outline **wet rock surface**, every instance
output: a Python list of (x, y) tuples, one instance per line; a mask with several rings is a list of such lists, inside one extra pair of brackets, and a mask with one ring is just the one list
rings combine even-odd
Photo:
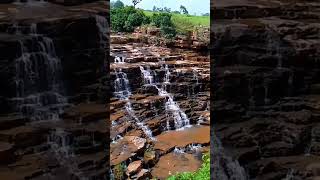
[[(214, 102), (212, 106), (213, 117), (215, 117), (213, 126), (217, 137), (212, 137), (212, 140), (219, 138), (226, 154), (239, 162), (238, 169), (244, 168), (247, 173), (237, 179), (315, 179), (319, 176), (315, 169), (319, 162), (319, 152), (317, 136), (319, 107), (319, 99), (317, 86), (319, 79), (319, 19), (320, 15), (318, 9), (320, 5), (318, 1), (241, 1), (218, 1), (213, 4), (211, 11), (215, 20), (213, 21), (211, 39), (213, 46), (212, 54), (214, 66), (212, 70), (213, 76), (213, 96)], [(221, 169), (228, 169), (228, 167), (219, 167), (213, 162), (212, 166), (217, 173), (216, 177), (222, 177)]]
[(107, 79), (104, 64), (107, 50), (106, 46), (108, 30), (107, 26), (108, 3), (104, 1), (63, 1), (64, 3), (74, 2), (73, 6), (65, 6), (48, 2), (29, 1), (20, 3), (0, 4), (0, 45), (1, 49), (0, 64), (0, 82), (3, 86), (0, 91), (0, 102), (1, 106), (0, 119), (0, 162), (0, 176), (5, 179), (107, 179), (108, 169), (107, 165), (109, 160), (106, 151), (108, 128), (106, 118), (110, 115), (106, 106), (106, 88), (105, 83)]
[[(113, 141), (110, 152), (112, 169), (111, 175), (116, 179), (145, 179), (150, 178), (165, 179), (169, 176), (183, 171), (195, 171), (201, 166), (201, 155), (208, 150), (210, 141), (209, 92), (210, 88), (209, 83), (210, 79), (209, 72), (210, 65), (208, 55), (201, 51), (197, 51), (181, 48), (170, 48), (163, 46), (157, 46), (151, 43), (141, 43), (126, 36), (111, 35), (111, 59), (110, 68), (111, 88), (114, 94), (110, 104), (111, 129), (110, 140)], [(135, 137), (144, 141), (139, 149), (133, 141), (128, 141), (128, 137)], [(149, 36), (141, 33), (144, 38)], [(150, 34), (157, 33), (150, 30)]]

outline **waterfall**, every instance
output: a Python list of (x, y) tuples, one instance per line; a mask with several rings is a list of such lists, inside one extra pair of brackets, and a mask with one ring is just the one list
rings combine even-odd
[(281, 179), (284, 180), (293, 180), (294, 178), (294, 169), (289, 169), (289, 170), (285, 178)]
[(124, 62), (125, 58), (123, 57), (118, 57), (118, 56), (114, 58), (114, 63), (125, 63), (125, 60)]
[(142, 72), (144, 79), (143, 77), (144, 81), (144, 84), (147, 85), (152, 85), (153, 83), (153, 76), (152, 76), (150, 71), (150, 67), (147, 68), (147, 70), (143, 70), (145, 69), (141, 66), (140, 67), (140, 71)]
[(313, 133), (314, 135), (314, 129), (312, 129), (311, 132), (310, 142), (309, 143), (306, 147), (305, 150), (305, 154), (303, 155), (308, 156), (312, 155), (311, 154), (313, 142), (314, 144), (316, 140), (315, 141), (314, 136), (312, 136)]
[(22, 0), (15, 0), (17, 1), (13, 2), (13, 4), (17, 5), (21, 5), (36, 6), (40, 6), (44, 4), (45, 3), (47, 2), (44, 0), (28, 0), (25, 2), (20, 1)]
[(106, 17), (100, 15), (96, 15), (95, 17), (96, 21), (96, 24), (98, 28), (100, 33), (99, 32), (100, 43), (100, 47), (105, 48), (107, 48), (108, 42), (108, 33), (109, 27), (108, 22)]
[(266, 39), (267, 43), (267, 54), (271, 56), (275, 56), (275, 57), (277, 60), (277, 68), (282, 68), (283, 64), (283, 60), (282, 53), (283, 53), (281, 47), (281, 39), (278, 35), (274, 33), (274, 29), (271, 27), (267, 27), (268, 32), (267, 30), (266, 34), (267, 33)]
[(198, 118), (197, 125), (199, 125), (204, 122), (204, 117), (202, 115)]
[(268, 84), (266, 81), (264, 84), (264, 92), (265, 90), (264, 95), (264, 105), (270, 104), (269, 103), (270, 101), (268, 97), (270, 97), (268, 95), (269, 91)]
[(213, 138), (212, 136), (213, 141), (210, 142), (212, 143), (211, 147), (213, 147), (211, 151), (211, 162), (212, 162), (211, 166), (211, 170), (213, 170), (213, 174), (211, 175), (212, 179), (223, 180), (231, 180), (229, 179), (236, 180), (247, 180), (248, 178), (245, 171), (243, 167), (241, 167), (238, 161), (231, 158), (224, 153), (224, 149), (220, 141), (213, 131), (212, 133)]
[(53, 41), (48, 37), (38, 34), (36, 24), (25, 27), (16, 24), (10, 28), (15, 34), (28, 34), (31, 38), (31, 43), (22, 41), (19, 42), (21, 56), (17, 57), (15, 61), (16, 77), (15, 76), (16, 93), (16, 97), (12, 99), (12, 103), (14, 104), (18, 111), (27, 116), (33, 121), (48, 120), (57, 120), (59, 115), (67, 105), (67, 99), (61, 94), (64, 94), (62, 78), (62, 70), (61, 61), (56, 54), (56, 53)]
[(294, 84), (293, 86), (294, 76), (293, 70), (292, 72), (291, 70), (288, 78), (288, 96), (292, 96), (294, 91), (293, 90)]
[[(19, 112), (25, 115), (31, 119), (33, 123), (40, 123), (44, 120), (55, 121), (61, 121), (60, 116), (68, 105), (69, 106), (65, 93), (62, 74), (62, 66), (60, 58), (57, 56), (55, 47), (52, 39), (42, 34), (38, 34), (36, 24), (32, 24), (29, 26), (20, 26), (15, 23), (12, 27), (8, 28), (8, 32), (16, 34), (21, 34), (28, 35), (29, 39), (26, 41), (20, 41), (20, 56), (16, 58), (15, 62), (16, 78), (15, 76), (16, 92), (16, 97), (11, 100)], [(73, 151), (73, 144), (72, 135), (62, 128), (58, 128), (52, 127), (53, 130), (47, 138), (47, 143), (54, 154), (53, 154), (60, 163), (59, 164), (69, 169), (70, 173), (76, 175), (79, 179), (84, 179), (74, 159), (75, 155)]]
[[(144, 69), (144, 67), (140, 66), (141, 73), (143, 77), (145, 84), (145, 85), (150, 86), (150, 85), (155, 87), (158, 91), (158, 95), (167, 97), (167, 101), (165, 104), (165, 109), (168, 115), (172, 115), (170, 116), (174, 118), (175, 129), (183, 129), (183, 127), (189, 127), (190, 125), (190, 121), (187, 116), (180, 108), (178, 104), (173, 100), (173, 96), (167, 92), (163, 85), (160, 89), (157, 85), (155, 85), (153, 81), (154, 77), (153, 78), (151, 71), (150, 73), (150, 68)], [(169, 78), (170, 74), (170, 72), (167, 65), (163, 67), (166, 73), (164, 79), (164, 83), (170, 84)], [(167, 124), (167, 130), (171, 130), (169, 120), (168, 119)]]
[(199, 84), (199, 80), (197, 79), (199, 79), (198, 76), (198, 72), (196, 68), (192, 68), (193, 72), (193, 80), (196, 80), (196, 84)]
[(170, 76), (171, 74), (167, 64), (165, 64), (165, 69), (164, 67), (165, 71), (165, 76), (164, 83), (170, 84)]
[(201, 149), (199, 148), (202, 148), (202, 145), (198, 144), (190, 144), (187, 146), (182, 148), (176, 147), (175, 146), (174, 152), (180, 154), (188, 152), (192, 151), (190, 152), (197, 152)]
[[(115, 92), (114, 91), (115, 96), (121, 100), (126, 100), (127, 102), (125, 105), (125, 109), (126, 111), (132, 119), (134, 119), (135, 122), (138, 127), (142, 129), (146, 136), (152, 140), (156, 140), (155, 139), (152, 135), (152, 131), (141, 121), (139, 119), (136, 115), (133, 109), (130, 101), (129, 98), (132, 94), (129, 85), (129, 81), (125, 72), (123, 72), (121, 68), (117, 69), (119, 70), (115, 69), (116, 78), (114, 82), (114, 86)], [(124, 63), (124, 59), (117, 56), (115, 58), (115, 63)]]
[(114, 87), (115, 91), (114, 93), (117, 98), (125, 100), (129, 98), (131, 96), (131, 92), (129, 86), (129, 81), (126, 73), (122, 72), (122, 69), (117, 69), (119, 70), (115, 70), (116, 78), (114, 82)]

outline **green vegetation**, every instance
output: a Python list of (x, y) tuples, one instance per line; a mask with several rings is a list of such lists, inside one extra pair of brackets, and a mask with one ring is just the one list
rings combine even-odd
[(116, 179), (124, 179), (125, 175), (126, 168), (125, 164), (121, 163), (121, 164), (116, 165), (113, 170), (115, 180)]
[(133, 32), (134, 28), (141, 25), (150, 23), (150, 18), (145, 15), (142, 10), (135, 9), (133, 6), (124, 6), (126, 7), (115, 8), (111, 9), (111, 26), (112, 30), (119, 32)]
[(115, 1), (117, 2), (111, 2), (111, 8), (123, 8), (124, 6), (123, 2), (122, 2), (119, 0)]
[[(189, 15), (187, 10), (182, 4), (180, 7), (180, 11), (175, 11), (171, 12), (171, 9), (166, 7), (162, 8), (153, 7), (153, 11), (149, 11), (137, 9), (133, 6), (124, 6), (120, 0), (115, 1), (117, 2), (112, 2), (111, 15), (111, 27), (113, 31), (118, 32), (133, 32), (136, 27), (141, 26), (154, 26), (160, 28), (161, 34), (166, 38), (170, 39), (174, 38), (178, 34), (182, 34), (186, 35), (190, 32), (195, 30), (200, 27), (210, 27), (210, 16), (195, 16)], [(133, 1), (133, 4), (140, 2), (142, 0)]]
[(210, 180), (210, 153), (207, 153), (203, 155), (202, 160), (203, 158), (203, 163), (200, 169), (197, 171), (193, 173), (191, 172), (187, 172), (179, 173), (175, 175), (168, 178), (167, 180)]
[(173, 23), (171, 19), (172, 15), (170, 13), (166, 13), (163, 12), (159, 13), (154, 13), (151, 18), (152, 22), (156, 27), (160, 28), (161, 32), (161, 34), (165, 37), (169, 39), (172, 39), (176, 34), (176, 30)]
[[(205, 27), (209, 27), (210, 25), (210, 17), (208, 16), (196, 16), (181, 14), (180, 14), (176, 12), (174, 13), (169, 13), (172, 15), (171, 20), (172, 18), (172, 22), (178, 34), (185, 34), (189, 31), (193, 31), (195, 28), (200, 26)], [(155, 14), (155, 12), (149, 11), (143, 11), (146, 16), (151, 17)]]
[(181, 12), (183, 12), (183, 14), (189, 14), (186, 8), (182, 5), (180, 7)]

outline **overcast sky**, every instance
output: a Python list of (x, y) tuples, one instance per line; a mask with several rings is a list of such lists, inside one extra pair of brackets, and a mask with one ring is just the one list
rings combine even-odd
[[(171, 8), (172, 11), (179, 10), (180, 5), (181, 5), (185, 6), (189, 13), (189, 14), (194, 15), (195, 13), (198, 15), (200, 15), (206, 13), (210, 13), (210, 1), (208, 0), (142, 0), (136, 7), (147, 10), (152, 10), (154, 6), (163, 8), (164, 7)], [(133, 5), (132, 2), (132, 0), (120, 0), (126, 5)], [(115, 0), (110, 0), (113, 1), (117, 1)]]

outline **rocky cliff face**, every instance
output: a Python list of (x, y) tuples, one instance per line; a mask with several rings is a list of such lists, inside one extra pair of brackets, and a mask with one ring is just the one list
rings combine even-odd
[[(320, 15), (319, 10), (320, 4), (316, 1), (277, 1), (242, 0), (238, 1), (217, 1), (212, 4), (212, 25), (211, 42), (213, 46), (211, 53), (214, 66), (211, 68), (213, 76), (213, 103), (212, 110), (214, 119), (213, 128), (217, 137), (212, 137), (212, 140), (219, 138), (224, 148), (225, 155), (239, 162), (237, 169), (245, 169), (246, 173), (241, 179), (315, 179), (319, 177), (320, 158), (318, 130), (319, 124), (319, 61), (320, 26), (319, 21)], [(233, 177), (231, 169), (224, 160), (220, 158), (220, 166), (213, 160), (214, 176), (226, 179)]]
[(185, 49), (156, 46), (152, 44), (132, 42), (130, 38), (123, 36), (120, 41), (118, 36), (111, 35), (111, 55), (110, 72), (111, 86), (113, 94), (110, 105), (110, 117), (111, 128), (110, 139), (112, 143), (110, 147), (110, 161), (112, 170), (111, 175), (116, 179), (143, 179), (152, 178), (165, 179), (169, 176), (180, 172), (197, 170), (201, 164), (200, 158), (202, 152), (208, 151), (210, 141), (209, 93), (210, 89), (209, 84), (210, 79), (209, 72), (209, 59), (208, 54), (202, 54), (196, 51)]
[(107, 60), (108, 24), (108, 3), (102, 1), (80, 5), (67, 7), (46, 2), (31, 1), (27, 3), (14, 3), (0, 5), (1, 12), (0, 21), (0, 45), (1, 49), (0, 62), (0, 83), (4, 86), (0, 92), (1, 106), (1, 124), (0, 137), (1, 145), (0, 154), (1, 162), (5, 162), (1, 167), (0, 176), (6, 179), (36, 179), (44, 177), (62, 179), (75, 178), (106, 179), (108, 168), (108, 159), (105, 153), (106, 149), (107, 125), (105, 119), (109, 116), (105, 106), (107, 93), (106, 84), (107, 78), (104, 64)]

